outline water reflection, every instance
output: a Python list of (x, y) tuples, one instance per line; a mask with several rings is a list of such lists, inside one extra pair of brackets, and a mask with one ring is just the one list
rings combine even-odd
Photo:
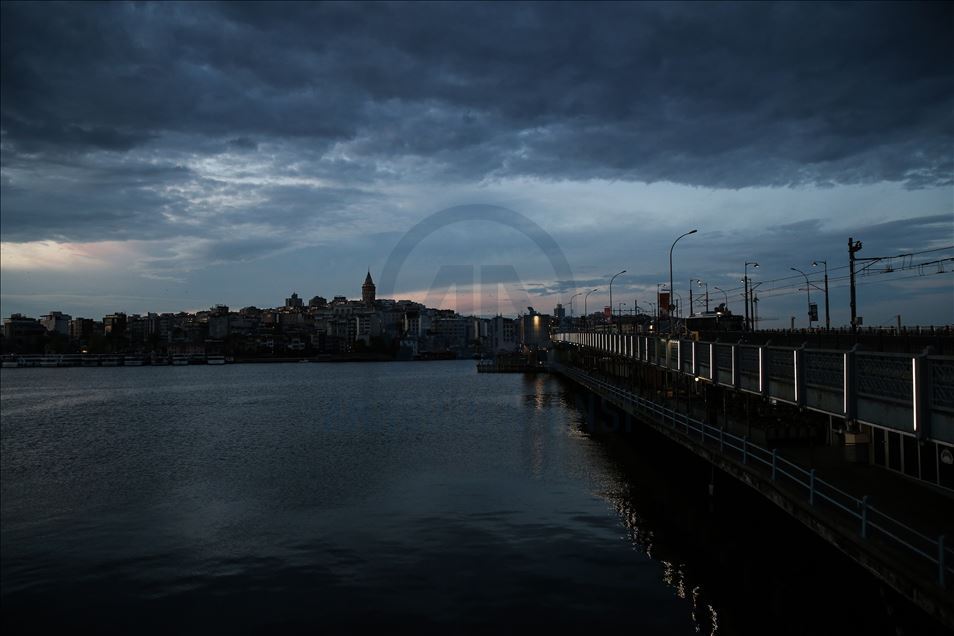
[[(690, 581), (686, 564), (682, 562), (675, 562), (664, 559), (659, 559), (662, 569), (662, 581), (675, 591), (677, 597), (690, 601), (690, 620), (696, 632), (715, 636), (718, 632), (718, 613), (713, 605), (705, 599), (702, 583)], [(623, 498), (610, 499), (628, 532), (629, 541), (649, 558), (653, 558), (653, 532), (643, 527), (640, 519), (631, 502)], [(687, 595), (687, 589), (692, 591)]]
[[(574, 404), (579, 415), (573, 436), (593, 440), (611, 466), (606, 475), (612, 481), (597, 488), (594, 493), (611, 504), (627, 533), (627, 539), (634, 548), (660, 565), (662, 582), (672, 589), (676, 597), (687, 601), (690, 621), (696, 633), (714, 636), (719, 633), (719, 614), (714, 601), (710, 599), (702, 582), (694, 579), (684, 558), (675, 558), (679, 552), (671, 545), (661, 544), (657, 541), (657, 535), (639, 510), (652, 508), (647, 502), (653, 495), (666, 497), (679, 494), (671, 492), (656, 493), (665, 477), (655, 472), (648, 474), (646, 466), (638, 466), (610, 452), (610, 445), (621, 443), (618, 437), (604, 435), (609, 431), (614, 433), (625, 429), (632, 422), (623, 422), (614, 414), (600, 414), (578, 393), (564, 393), (561, 399), (567, 404)], [(686, 502), (675, 499), (675, 505), (690, 505)]]

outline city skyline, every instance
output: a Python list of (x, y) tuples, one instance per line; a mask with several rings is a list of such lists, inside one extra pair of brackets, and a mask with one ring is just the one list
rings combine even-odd
[[(352, 293), (354, 272), (381, 271), (391, 250), (414, 224), (448, 207), (479, 202), (510, 208), (543, 228), (566, 256), (575, 281), (562, 280), (527, 238), (499, 224), (474, 221), (444, 228), (419, 243), (401, 271), (392, 297), (425, 302), (442, 266), (512, 266), (528, 300), (498, 305), (508, 315), (525, 302), (547, 312), (579, 291), (600, 287), (589, 302), (607, 305), (609, 276), (627, 270), (614, 284), (614, 301), (652, 303), (657, 283), (669, 281), (668, 250), (673, 239), (692, 228), (700, 231), (676, 247), (673, 276), (677, 294), (687, 297), (690, 278), (729, 290), (738, 287), (746, 261), (759, 261), (759, 309), (766, 327), (806, 326), (805, 299), (793, 266), (821, 281), (812, 261), (827, 261), (830, 271), (848, 265), (847, 238), (864, 241), (861, 258), (919, 252), (954, 246), (954, 81), (950, 67), (950, 7), (925, 4), (835, 5), (641, 5), (488, 7), (484, 5), (284, 5), (280, 10), (253, 5), (35, 5), (6, 3), (3, 9), (3, 56), (0, 313), (102, 315), (115, 311), (196, 311), (213, 304), (273, 306), (277, 288), (331, 296)], [(858, 304), (865, 325), (954, 323), (954, 265), (902, 270), (897, 260), (892, 273), (859, 278)], [(476, 284), (472, 294), (446, 296), (443, 307), (468, 315), (488, 305), (489, 291)], [(832, 326), (848, 324), (848, 289), (837, 280), (830, 291)], [(925, 254), (924, 261), (954, 256), (951, 249)], [(742, 314), (738, 291), (728, 306)]]

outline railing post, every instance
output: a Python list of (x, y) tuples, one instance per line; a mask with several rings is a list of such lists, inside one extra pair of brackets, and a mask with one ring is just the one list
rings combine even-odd
[(815, 482), (815, 477), (816, 471), (813, 467), (810, 472), (809, 499), (810, 505), (814, 506)]
[(943, 588), (945, 585), (945, 552), (944, 541), (945, 537), (943, 534), (938, 537), (938, 579), (939, 585)]
[(748, 440), (747, 436), (743, 436), (742, 445), (743, 460), (743, 464), (747, 464), (747, 446)]
[(777, 465), (777, 449), (772, 449), (772, 470), (771, 477), (772, 481), (776, 481)]
[(868, 501), (869, 497), (866, 495), (861, 498), (861, 536), (863, 539), (867, 539), (867, 527), (868, 505)]
[(724, 429), (720, 428), (719, 431), (719, 436), (720, 452), (724, 452)]

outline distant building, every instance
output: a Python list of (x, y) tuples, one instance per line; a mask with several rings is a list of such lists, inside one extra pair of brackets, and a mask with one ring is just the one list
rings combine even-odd
[(488, 327), (491, 351), (494, 353), (501, 352), (513, 352), (516, 348), (516, 324), (513, 319), (500, 316), (497, 316), (491, 319)]
[(303, 300), (299, 298), (297, 293), (293, 292), (291, 297), (285, 299), (285, 307), (291, 309), (299, 309), (303, 308), (304, 304)]
[(566, 312), (564, 307), (563, 307), (562, 303), (558, 303), (554, 309), (554, 317), (558, 324), (562, 324), (566, 316)]
[(21, 352), (36, 352), (41, 350), (43, 341), (47, 331), (37, 319), (19, 314), (13, 314), (10, 318), (6, 319), (3, 326), (4, 336), (4, 346), (9, 350)]
[(362, 287), (362, 302), (369, 307), (373, 307), (375, 300), (376, 292), (376, 288), (371, 276), (370, 271), (368, 271), (366, 278)]
[(52, 311), (48, 314), (41, 317), (40, 322), (48, 332), (62, 334), (60, 335), (69, 336), (69, 323), (72, 317), (61, 312), (57, 311)]
[(518, 321), (518, 341), (521, 346), (531, 349), (539, 349), (546, 348), (549, 344), (551, 317), (540, 314), (531, 307), (529, 307), (529, 313), (520, 317)]
[(83, 318), (79, 318), (72, 319), (69, 324), (69, 337), (74, 340), (81, 341), (87, 341), (93, 336), (95, 321), (91, 319)]
[(104, 333), (116, 336), (120, 336), (125, 333), (127, 324), (127, 318), (125, 314), (121, 312), (107, 315), (103, 319), (104, 329)]
[(325, 308), (328, 304), (326, 298), (319, 296), (314, 296), (308, 301), (308, 306), (312, 308), (319, 308), (317, 309)]

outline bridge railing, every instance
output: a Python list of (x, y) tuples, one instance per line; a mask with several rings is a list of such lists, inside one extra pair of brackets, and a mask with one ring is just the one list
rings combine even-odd
[(860, 497), (850, 494), (818, 476), (815, 469), (807, 469), (779, 455), (778, 449), (769, 449), (754, 443), (744, 436), (739, 436), (643, 397), (616, 385), (569, 366), (553, 363), (553, 369), (610, 395), (652, 417), (655, 421), (712, 450), (716, 447), (721, 455), (736, 460), (753, 471), (757, 471), (807, 501), (810, 507), (827, 509), (854, 527), (862, 540), (879, 540), (925, 564), (934, 571), (935, 582), (944, 587), (954, 574), (954, 547), (946, 544), (944, 535), (932, 537), (879, 510), (868, 495)]
[(566, 332), (552, 335), (554, 342), (593, 349), (605, 354), (643, 362), (712, 383), (759, 395), (837, 417), (853, 420), (910, 436), (954, 447), (954, 357), (870, 352), (857, 350), (841, 351), (717, 342), (702, 342), (632, 334), (611, 334), (603, 332)]

